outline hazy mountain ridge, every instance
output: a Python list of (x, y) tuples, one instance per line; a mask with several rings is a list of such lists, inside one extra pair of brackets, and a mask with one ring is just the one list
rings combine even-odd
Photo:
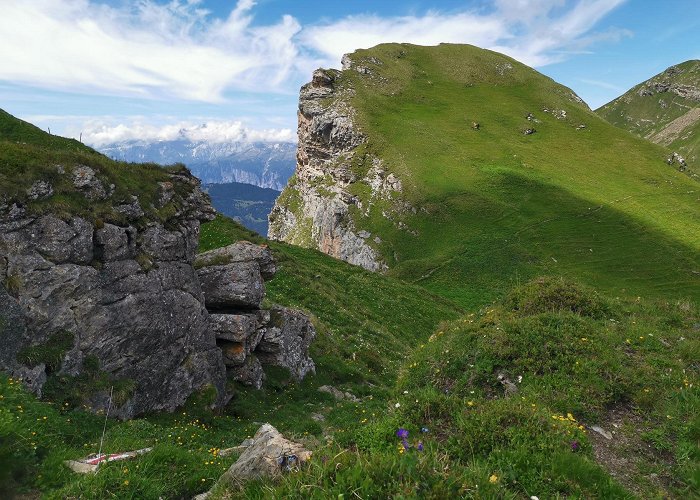
[(621, 96), (595, 111), (612, 124), (679, 153), (691, 164), (697, 164), (700, 153), (700, 60), (692, 60), (670, 67), (651, 78), (637, 85)]
[(268, 230), (268, 216), (280, 191), (267, 188), (262, 188), (249, 184), (248, 183), (207, 184), (202, 186), (203, 190), (209, 194), (212, 204), (217, 211), (239, 222), (247, 228), (255, 231), (262, 236), (267, 236)]
[(251, 184), (264, 188), (281, 190), (294, 171), (296, 147), (295, 143), (237, 142), (226, 142), (220, 143), (204, 141), (192, 141), (185, 139), (163, 141), (130, 141), (102, 146), (98, 149), (104, 154), (114, 159), (133, 162), (152, 162), (163, 164), (183, 163), (204, 183), (224, 183), (235, 182)]

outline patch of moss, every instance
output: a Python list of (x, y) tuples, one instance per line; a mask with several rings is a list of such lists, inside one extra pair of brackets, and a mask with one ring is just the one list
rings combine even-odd
[(17, 355), (17, 361), (28, 366), (35, 366), (44, 363), (46, 367), (47, 374), (59, 370), (65, 354), (73, 346), (74, 340), (74, 336), (71, 332), (62, 331), (52, 335), (45, 343), (24, 348)]
[(98, 394), (112, 392), (113, 406), (120, 406), (124, 404), (132, 397), (136, 387), (136, 382), (131, 379), (118, 379), (101, 370), (98, 358), (93, 355), (87, 355), (83, 361), (82, 372), (77, 376), (63, 375), (50, 375), (42, 390), (44, 399), (54, 402), (64, 402), (69, 407), (77, 408), (89, 403), (90, 398)]
[(3, 284), (6, 290), (12, 295), (16, 297), (22, 284), (21, 278), (17, 275), (13, 274), (6, 277)]

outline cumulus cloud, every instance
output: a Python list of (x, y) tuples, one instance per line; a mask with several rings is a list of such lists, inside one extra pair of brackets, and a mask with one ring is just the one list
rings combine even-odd
[(194, 124), (187, 122), (182, 122), (164, 125), (154, 125), (142, 120), (134, 120), (128, 123), (107, 123), (101, 120), (90, 120), (83, 125), (81, 133), (83, 142), (95, 147), (99, 147), (110, 144), (131, 141), (156, 142), (160, 141), (183, 140), (194, 142), (225, 143), (240, 142), (294, 142), (296, 138), (295, 132), (290, 129), (256, 129), (248, 127), (240, 121), (211, 121), (201, 124)]

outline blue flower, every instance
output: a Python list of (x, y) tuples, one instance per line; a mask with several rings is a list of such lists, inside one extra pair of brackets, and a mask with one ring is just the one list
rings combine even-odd
[(421, 452), (425, 449), (424, 448), (422, 441), (419, 441), (416, 447), (417, 451)]
[(400, 439), (404, 440), (409, 436), (409, 432), (405, 429), (403, 428), (399, 428), (396, 432), (397, 437), (402, 438)]

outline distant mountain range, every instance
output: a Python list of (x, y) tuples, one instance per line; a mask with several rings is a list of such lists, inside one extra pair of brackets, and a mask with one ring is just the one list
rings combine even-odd
[(180, 162), (185, 164), (204, 184), (237, 182), (278, 190), (283, 189), (294, 171), (296, 144), (292, 143), (239, 142), (227, 143), (216, 143), (183, 139), (156, 142), (142, 141), (128, 141), (99, 147), (98, 150), (113, 159), (132, 162), (153, 162), (166, 165)]
[(262, 188), (248, 184), (236, 183), (228, 183), (224, 184), (208, 184), (201, 186), (209, 195), (213, 205), (217, 211), (238, 221), (246, 227), (255, 231), (261, 235), (267, 236), (268, 230), (268, 216), (276, 199), (280, 195), (279, 191), (267, 188)]

